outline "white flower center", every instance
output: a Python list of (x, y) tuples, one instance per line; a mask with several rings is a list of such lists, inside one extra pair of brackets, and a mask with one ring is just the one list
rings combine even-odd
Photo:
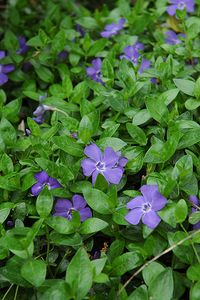
[(150, 209), (152, 208), (150, 203), (145, 203), (142, 205), (142, 209), (144, 213), (146, 213), (152, 210)]
[(186, 6), (184, 2), (182, 1), (178, 3), (178, 9), (183, 10), (184, 10), (184, 9)]
[(96, 164), (96, 169), (99, 171), (104, 171), (105, 169), (105, 163), (100, 161)]

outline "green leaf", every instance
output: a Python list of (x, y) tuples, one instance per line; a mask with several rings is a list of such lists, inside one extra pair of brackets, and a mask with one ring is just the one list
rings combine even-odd
[(190, 291), (190, 300), (199, 300), (200, 298), (200, 281), (199, 281), (193, 286), (192, 287)]
[(180, 79), (175, 79), (173, 80), (177, 88), (184, 93), (188, 95), (193, 96), (194, 94), (195, 83), (194, 82), (190, 80)]
[(32, 259), (24, 263), (24, 264), (21, 269), (21, 274), (23, 278), (36, 287), (40, 287), (45, 280), (46, 274), (46, 264), (41, 260), (36, 260)]
[(147, 141), (147, 139), (144, 131), (139, 127), (133, 124), (129, 123), (127, 123), (126, 126), (127, 130), (130, 135), (134, 140), (133, 139), (133, 144), (135, 144), (135, 142), (139, 144), (140, 145), (146, 145)]
[(142, 255), (136, 252), (128, 252), (123, 254), (122, 255), (115, 258), (112, 263), (112, 275), (115, 276), (120, 276), (133, 269), (137, 267), (142, 264), (143, 260)]
[(107, 137), (100, 139), (97, 143), (99, 147), (105, 149), (107, 147), (112, 147), (114, 151), (118, 151), (122, 149), (122, 148), (126, 146), (126, 143), (120, 139), (119, 138), (111, 137)]
[(199, 222), (200, 220), (200, 211), (199, 211), (192, 213), (189, 217), (189, 223), (191, 224), (195, 224)]
[(169, 268), (160, 273), (155, 279), (151, 281), (149, 288), (149, 296), (153, 298), (151, 299), (160, 299), (160, 295), (162, 295), (162, 300), (171, 300), (173, 295), (173, 291), (174, 287), (172, 270)]
[(186, 201), (183, 199), (181, 199), (181, 201), (180, 199), (176, 205), (175, 210), (175, 214), (176, 222), (178, 223), (182, 223), (186, 218), (188, 213), (188, 209)]
[(106, 256), (105, 258), (96, 259), (91, 261), (91, 264), (95, 271), (95, 275), (97, 276), (98, 275), (101, 273), (104, 267), (107, 260)]
[(1, 203), (0, 206), (0, 223), (3, 223), (7, 218), (10, 213), (10, 210), (13, 208), (14, 204), (9, 202), (3, 202), (5, 203)]
[(166, 124), (168, 120), (169, 111), (168, 111), (167, 107), (161, 98), (155, 99), (150, 97), (145, 100), (145, 102), (146, 106), (152, 118), (156, 120), (157, 121), (162, 124)]
[(84, 197), (89, 206), (94, 210), (102, 214), (111, 214), (112, 212), (111, 207), (112, 209), (112, 204), (109, 199), (109, 198), (106, 194), (99, 190), (92, 188), (94, 189), (89, 189), (83, 190)]
[(82, 145), (78, 144), (73, 138), (65, 136), (64, 140), (62, 136), (57, 136), (52, 139), (55, 144), (62, 150), (71, 155), (77, 157), (82, 157), (83, 155), (83, 150)]
[(55, 280), (53, 285), (51, 282), (51, 286), (46, 290), (42, 296), (40, 296), (40, 300), (68, 300), (72, 299), (71, 297), (71, 293), (69, 285), (65, 282), (60, 279), (61, 280)]
[(86, 296), (92, 285), (93, 273), (93, 269), (91, 264), (87, 253), (84, 248), (80, 248), (73, 257), (68, 266), (66, 274), (66, 282), (70, 284), (75, 299), (80, 300), (84, 298)]
[(128, 300), (149, 300), (147, 287), (145, 285), (141, 285), (141, 286), (137, 288), (131, 293), (127, 299)]
[(87, 115), (85, 115), (81, 120), (79, 125), (78, 134), (79, 138), (86, 144), (90, 141), (91, 137), (92, 137), (93, 131), (92, 123)]
[(8, 147), (12, 147), (15, 143), (17, 138), (15, 129), (7, 119), (3, 118), (2, 119), (0, 123), (0, 136), (4, 142)]
[(149, 286), (150, 286), (152, 281), (158, 276), (159, 276), (159, 274), (163, 272), (165, 269), (162, 265), (157, 262), (153, 262), (145, 268), (142, 272), (143, 277), (146, 285)]
[(87, 54), (87, 56), (94, 56), (99, 52), (103, 50), (107, 43), (107, 40), (105, 39), (99, 39), (93, 43), (90, 48)]
[(91, 17), (87, 16), (80, 18), (77, 20), (77, 23), (81, 25), (83, 27), (87, 29), (88, 29), (92, 30), (97, 29), (98, 25), (95, 19)]
[(46, 218), (50, 213), (52, 209), (53, 205), (53, 198), (50, 192), (46, 186), (40, 193), (38, 197), (37, 196), (36, 205), (36, 209), (38, 213), (42, 218)]
[(96, 218), (90, 218), (86, 220), (85, 220), (82, 224), (80, 228), (80, 233), (83, 234), (89, 234), (97, 232), (102, 230), (108, 226), (108, 223), (100, 219)]
[(48, 83), (52, 83), (54, 80), (54, 76), (52, 72), (48, 68), (41, 65), (39, 67), (35, 68), (35, 70), (39, 78), (43, 80), (44, 82)]
[(187, 277), (192, 281), (199, 281), (200, 268), (200, 264), (195, 264), (197, 265), (192, 265), (188, 268), (187, 273)]
[(194, 90), (194, 94), (197, 99), (199, 99), (200, 97), (200, 76), (195, 83)]
[(51, 216), (53, 217), (49, 217), (46, 221), (47, 224), (57, 232), (61, 234), (70, 234), (75, 232), (75, 230), (71, 222), (65, 218), (60, 216)]

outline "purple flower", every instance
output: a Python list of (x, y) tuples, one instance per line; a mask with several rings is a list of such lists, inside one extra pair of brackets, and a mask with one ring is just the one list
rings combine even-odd
[(139, 57), (140, 57), (140, 55), (136, 49), (135, 49), (134, 45), (132, 46), (128, 46), (124, 48), (124, 55), (121, 55), (120, 58), (121, 59), (125, 58), (126, 59), (133, 63), (134, 66), (137, 66)]
[[(36, 123), (41, 124), (44, 122), (44, 113), (49, 110), (50, 110), (49, 106), (41, 104), (40, 104), (33, 113), (34, 117), (32, 118)], [(39, 96), (39, 101), (42, 101), (46, 99), (47, 95), (48, 94), (43, 94), (45, 95)]]
[(26, 52), (31, 48), (26, 44), (26, 40), (25, 37), (22, 36), (18, 38), (19, 44), (19, 48), (16, 53), (22, 55), (26, 54)]
[[(0, 64), (0, 86), (1, 86), (7, 82), (8, 80), (8, 76), (6, 74), (11, 72), (15, 69), (13, 64), (9, 64), (5, 65)], [(6, 55), (5, 51), (0, 51), (0, 59), (3, 59)]]
[[(190, 195), (192, 196), (189, 196), (189, 200), (194, 204), (198, 206), (199, 206), (199, 202), (198, 198), (194, 195)], [(195, 230), (200, 229), (200, 221), (198, 222), (197, 223), (193, 225), (193, 229)], [(198, 210), (194, 207), (192, 207), (192, 213), (199, 211), (200, 210)]]
[(92, 61), (92, 67), (90, 67), (86, 68), (87, 75), (93, 80), (100, 83), (103, 83), (101, 79), (101, 68), (102, 62), (100, 58), (98, 58), (93, 60)]
[(122, 29), (125, 22), (125, 20), (126, 19), (122, 18), (117, 22), (119, 23), (112, 23), (108, 25), (105, 26), (104, 31), (101, 32), (100, 35), (105, 38), (109, 38), (111, 36), (117, 35), (120, 30)]
[(68, 52), (66, 50), (62, 50), (64, 51), (61, 51), (58, 55), (59, 60), (66, 60), (67, 56), (68, 56)]
[(125, 216), (126, 221), (134, 225), (140, 224), (139, 223), (142, 218), (142, 222), (150, 228), (153, 229), (157, 227), (161, 220), (159, 216), (158, 216), (156, 212), (160, 210), (166, 205), (167, 201), (167, 199), (159, 193), (157, 185), (145, 185), (140, 188), (142, 195), (143, 196), (138, 196), (133, 199), (129, 202), (127, 204), (127, 208), (132, 210)]
[(55, 211), (53, 215), (55, 216), (59, 216), (67, 218), (69, 220), (73, 219), (72, 218), (72, 212), (74, 211), (78, 211), (80, 215), (80, 219), (82, 223), (84, 221), (87, 219), (92, 217), (92, 213), (90, 208), (85, 206), (87, 205), (87, 204), (85, 200), (82, 196), (75, 194), (72, 198), (72, 202), (67, 199), (58, 199), (54, 207)]
[(124, 171), (124, 167), (128, 161), (125, 157), (124, 159), (110, 147), (105, 148), (104, 153), (103, 155), (101, 151), (95, 144), (91, 144), (91, 145), (85, 147), (84, 152), (89, 158), (86, 158), (82, 160), (81, 165), (85, 176), (91, 176), (92, 174), (92, 183), (94, 184), (96, 180), (98, 174), (102, 174), (108, 183), (118, 184), (120, 181), (122, 177)]
[(81, 25), (79, 24), (77, 24), (76, 27), (77, 31), (80, 33), (81, 37), (84, 37), (85, 35), (85, 31)]
[(34, 176), (37, 181), (37, 183), (36, 183), (32, 186), (31, 191), (34, 196), (36, 196), (41, 192), (45, 185), (46, 186), (47, 186), (49, 190), (57, 188), (61, 188), (62, 187), (59, 182), (55, 179), (49, 176), (45, 171), (41, 171), (41, 172), (35, 174)]
[[(135, 67), (137, 66), (139, 61), (140, 55), (138, 51), (144, 49), (144, 45), (140, 43), (137, 43), (132, 46), (128, 46), (125, 48), (124, 49), (124, 55), (122, 55), (121, 54), (120, 59), (126, 59), (133, 63), (133, 64)], [(144, 70), (149, 68), (151, 64), (147, 59), (143, 58), (142, 59), (138, 72), (141, 74)]]
[(165, 38), (166, 43), (167, 43), (171, 45), (176, 45), (182, 43), (182, 41), (178, 38), (180, 37), (184, 37), (185, 39), (185, 34), (177, 34), (173, 31), (172, 30), (168, 30), (165, 34), (166, 36), (166, 40)]
[(170, 4), (172, 4), (168, 6), (167, 9), (168, 14), (172, 16), (176, 14), (176, 10), (182, 10), (186, 9), (186, 11), (191, 13), (194, 12), (194, 4), (195, 6), (194, 0), (170, 0)]
[(142, 58), (142, 62), (141, 63), (138, 71), (140, 74), (145, 70), (151, 67), (149, 66), (151, 65), (150, 61), (146, 60), (148, 59)]

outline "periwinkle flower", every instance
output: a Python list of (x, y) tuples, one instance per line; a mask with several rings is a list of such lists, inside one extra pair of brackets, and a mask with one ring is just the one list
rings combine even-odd
[(138, 71), (140, 74), (143, 73), (144, 70), (149, 69), (151, 65), (150, 61), (144, 58), (143, 57)]
[(73, 219), (72, 218), (72, 212), (74, 211), (78, 211), (80, 215), (80, 219), (82, 223), (84, 221), (87, 219), (92, 217), (92, 212), (90, 208), (85, 206), (87, 206), (87, 204), (84, 198), (81, 196), (77, 194), (72, 197), (72, 203), (70, 200), (66, 199), (58, 199), (56, 202), (54, 209), (55, 212), (52, 214), (55, 216), (59, 216), (67, 218), (69, 220)]
[(84, 37), (85, 35), (85, 31), (81, 25), (79, 24), (77, 24), (76, 27), (77, 31), (80, 33), (81, 37)]
[[(120, 56), (120, 59), (125, 59), (130, 61), (136, 67), (139, 63), (139, 59), (141, 55), (140, 54), (138, 51), (144, 49), (144, 45), (142, 43), (138, 43), (137, 41), (137, 43), (131, 46), (128, 46), (124, 48), (124, 54)], [(144, 70), (149, 68), (151, 64), (147, 59), (143, 58), (142, 57), (141, 63), (139, 67), (138, 73), (139, 71), (140, 75)]]
[(175, 15), (177, 10), (182, 10), (186, 9), (186, 11), (190, 13), (194, 12), (194, 4), (195, 6), (194, 0), (169, 0), (170, 4), (167, 8), (167, 10), (168, 14), (172, 16)]
[(102, 73), (101, 75), (101, 70), (102, 62), (100, 58), (95, 58), (97, 59), (92, 60), (92, 66), (87, 68), (86, 69), (87, 75), (93, 80), (100, 83), (103, 83), (101, 79)]
[(159, 211), (167, 204), (167, 200), (163, 195), (162, 196), (158, 190), (158, 186), (156, 185), (145, 185), (140, 188), (142, 195), (136, 197), (129, 202), (127, 204), (127, 208), (131, 210), (130, 211), (125, 217), (126, 221), (133, 225), (135, 225), (139, 224), (140, 220), (146, 225), (150, 228), (153, 229), (157, 227), (161, 220), (162, 219), (158, 216), (157, 211)]
[[(13, 69), (15, 69), (13, 64), (5, 64), (7, 65), (0, 64), (0, 86), (1, 86), (7, 82), (8, 80), (7, 72), (8, 73), (9, 73), (13, 71), (15, 70)], [(0, 60), (3, 59), (6, 55), (5, 51), (0, 51)]]
[(102, 174), (108, 183), (118, 184), (123, 176), (124, 168), (123, 168), (126, 164), (128, 160), (127, 159), (122, 157), (110, 147), (105, 148), (104, 153), (103, 155), (101, 151), (95, 144), (91, 144), (91, 145), (85, 147), (84, 152), (87, 157), (88, 155), (88, 158), (83, 159), (81, 163), (82, 168), (85, 176), (91, 176), (92, 174), (92, 183), (94, 184), (96, 180), (98, 174)]
[(105, 26), (104, 31), (101, 32), (100, 35), (105, 38), (108, 38), (112, 36), (117, 35), (119, 31), (123, 29), (123, 26), (125, 22), (125, 20), (126, 19), (122, 18), (117, 22), (119, 23), (112, 23)]
[[(198, 199), (197, 196), (193, 195), (189, 196), (190, 203), (191, 202), (197, 206), (199, 206), (200, 204)], [(195, 230), (200, 229), (200, 221), (198, 222), (197, 223), (193, 225), (193, 229)], [(198, 208), (192, 207), (192, 213), (194, 213), (198, 211), (200, 211), (196, 209)]]
[(181, 37), (185, 38), (185, 34), (177, 34), (173, 31), (172, 30), (168, 30), (165, 34), (166, 36), (166, 40), (165, 38), (166, 43), (170, 44), (171, 45), (175, 45), (180, 44), (183, 42), (178, 38)]
[(68, 56), (68, 52), (65, 50), (61, 51), (58, 55), (58, 59), (62, 61), (65, 60), (66, 60), (67, 56)]
[(22, 55), (26, 54), (27, 52), (30, 48), (26, 43), (26, 40), (24, 36), (20, 36), (18, 39), (19, 43), (19, 48), (16, 53)]
[(58, 180), (51, 177), (44, 171), (43, 171), (36, 173), (34, 176), (37, 181), (37, 183), (36, 183), (32, 186), (31, 191), (34, 196), (36, 196), (42, 191), (45, 186), (47, 186), (49, 190), (57, 188), (61, 188), (62, 187)]
[[(41, 124), (44, 122), (44, 113), (49, 110), (50, 110), (49, 106), (41, 104), (40, 104), (33, 113), (34, 117), (32, 118), (36, 123)], [(42, 102), (47, 96), (47, 94), (46, 94), (42, 96), (39, 96), (39, 101)]]
[(140, 57), (140, 54), (139, 53), (134, 46), (133, 44), (133, 46), (129, 46), (125, 47), (123, 51), (124, 51), (124, 54), (120, 56), (120, 59), (124, 59), (123, 58), (128, 60), (133, 63), (134, 66), (137, 66), (139, 57)]

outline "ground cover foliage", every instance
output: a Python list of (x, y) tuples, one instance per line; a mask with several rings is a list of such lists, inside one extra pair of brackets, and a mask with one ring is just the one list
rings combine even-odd
[(4, 300), (12, 299), (29, 300), (105, 299), (152, 300), (200, 299), (200, 214), (199, 195), (200, 161), (199, 157), (200, 141), (199, 109), (200, 105), (200, 39), (200, 1), (161, 0), (153, 1), (138, 0), (98, 1), (43, 1), (11, 0), (1, 5), (0, 18), (0, 227), (0, 297)]

